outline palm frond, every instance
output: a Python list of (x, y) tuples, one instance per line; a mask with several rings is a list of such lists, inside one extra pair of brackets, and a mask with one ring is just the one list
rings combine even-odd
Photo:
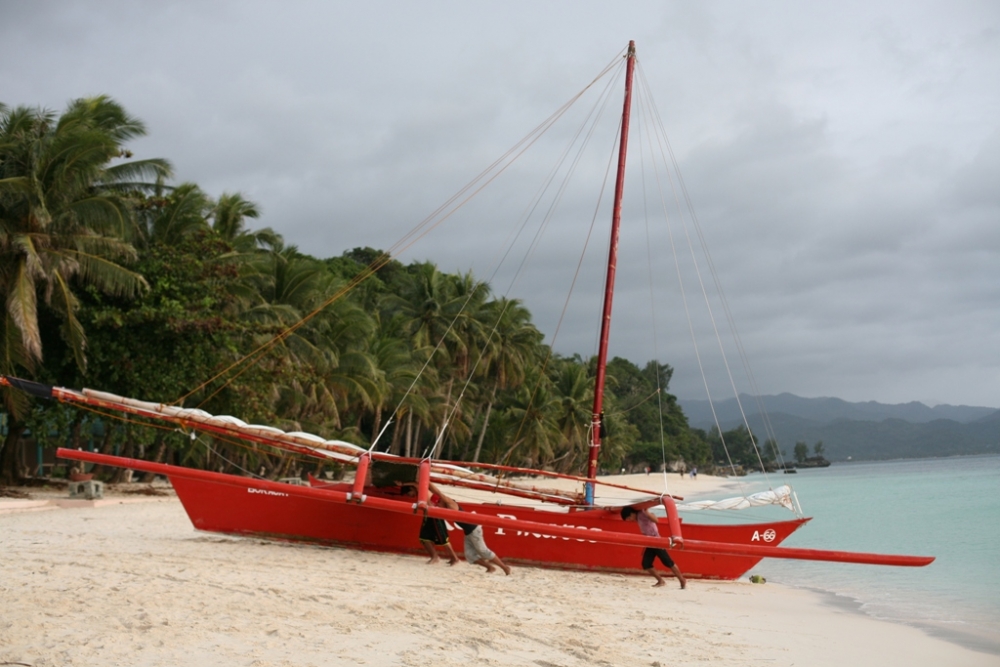
[[(173, 176), (173, 167), (168, 160), (160, 158), (152, 158), (141, 160), (135, 160), (107, 167), (104, 172), (101, 183), (102, 187), (110, 188), (120, 184), (126, 184), (131, 187), (137, 186), (136, 180), (144, 181), (154, 181), (158, 178), (169, 178)], [(154, 185), (151, 183), (144, 183), (144, 185)]]
[(22, 262), (15, 271), (12, 283), (8, 288), (6, 307), (6, 312), (16, 329), (20, 332), (21, 342), (26, 357), (36, 361), (42, 358), (41, 338), (38, 326), (35, 282), (26, 263)]
[(76, 316), (76, 312), (79, 307), (79, 301), (62, 275), (55, 273), (54, 280), (55, 288), (53, 292), (52, 305), (62, 316), (61, 332), (63, 337), (73, 354), (78, 367), (82, 372), (86, 372), (86, 336), (82, 325)]
[[(93, 285), (103, 292), (116, 296), (131, 297), (150, 287), (142, 275), (127, 269), (106, 257), (75, 250), (64, 250), (60, 255), (75, 260), (79, 266), (79, 276), (82, 281)], [(102, 240), (108, 248), (116, 245), (113, 239), (95, 239), (95, 243)], [(117, 245), (131, 247), (118, 241)]]

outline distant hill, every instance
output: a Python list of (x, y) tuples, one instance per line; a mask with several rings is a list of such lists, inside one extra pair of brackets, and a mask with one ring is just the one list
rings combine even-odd
[[(826, 423), (839, 419), (866, 421), (881, 421), (887, 419), (898, 419), (913, 423), (925, 423), (940, 419), (947, 419), (962, 423), (969, 423), (998, 412), (998, 408), (943, 405), (929, 407), (919, 402), (900, 404), (885, 404), (872, 401), (853, 403), (837, 398), (804, 398), (788, 393), (760, 397), (768, 414), (781, 413)], [(691, 425), (712, 423), (712, 414), (707, 400), (678, 399)], [(740, 412), (735, 398), (714, 403), (716, 411), (721, 421), (740, 420)], [(748, 415), (759, 412), (755, 398), (741, 393), (740, 400)]]
[[(1000, 409), (984, 407), (941, 405), (930, 407), (918, 402), (892, 405), (874, 402), (852, 403), (835, 398), (804, 398), (785, 393), (761, 398), (780, 449), (790, 456), (796, 442), (805, 441), (812, 448), (815, 442), (823, 440), (824, 454), (829, 460), (871, 460), (993, 453), (1000, 453)], [(707, 400), (678, 400), (693, 427), (709, 430), (714, 424)], [(716, 411), (723, 429), (727, 430), (743, 423), (735, 398), (716, 403)], [(741, 400), (753, 433), (762, 439), (767, 437), (756, 399), (743, 395)]]

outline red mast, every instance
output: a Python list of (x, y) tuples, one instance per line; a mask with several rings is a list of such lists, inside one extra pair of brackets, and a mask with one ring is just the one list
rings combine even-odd
[[(635, 59), (635, 45), (633, 39), (628, 46), (625, 85), (625, 92), (622, 116), (619, 155), (615, 188), (609, 254), (601, 328), (601, 332), (596, 372), (591, 434), (591, 442), (589, 452), (587, 477), (592, 480), (596, 478), (598, 456), (601, 444), (602, 411), (608, 343), (616, 269), (620, 222), (629, 129), (632, 84)], [(594, 495), (594, 482), (586, 482), (586, 502), (593, 505)]]

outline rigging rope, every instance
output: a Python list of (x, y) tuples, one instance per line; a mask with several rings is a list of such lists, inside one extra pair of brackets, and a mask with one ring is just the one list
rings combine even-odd
[[(725, 315), (753, 394), (759, 402), (760, 393), (753, 374), (720, 280), (706, 242), (692, 201), (681, 174), (677, 160), (658, 114), (655, 109), (655, 104), (650, 94), (649, 101), (651, 116), (659, 121), (656, 127), (662, 155), (669, 155), (677, 183), (676, 187), (668, 169), (667, 175), (678, 211), (682, 210), (677, 193), (679, 188), (698, 239), (708, 267), (724, 310)], [(694, 246), (687, 231), (687, 225), (682, 225), (695, 269), (713, 328), (715, 332), (724, 366), (740, 410), (743, 422), (747, 429), (753, 451), (770, 488), (771, 482), (763, 462), (758, 443), (751, 430), (736, 387), (721, 338), (694, 252)], [(695, 345), (695, 353), (716, 426), (720, 435), (720, 440), (731, 467), (735, 469), (723, 436), (720, 422), (716, 413), (704, 368), (694, 335), (683, 285), (681, 290), (689, 322), (689, 330)], [(774, 441), (773, 429), (761, 402), (759, 408), (770, 440)], [(640, 68), (640, 80), (646, 85), (644, 72)], [(671, 231), (670, 238), (676, 261), (676, 252)]]
[[(646, 182), (644, 153), (645, 147), (642, 138), (646, 136), (646, 141), (650, 140), (648, 132), (643, 133), (645, 108), (643, 90), (641, 85), (636, 87), (636, 92), (640, 139), (637, 143), (640, 151), (640, 169), (642, 192), (644, 228), (646, 237), (647, 274), (649, 286), (650, 310), (651, 326), (653, 335), (655, 374), (658, 411), (657, 412), (660, 440), (661, 460), (661, 471), (664, 493), (669, 494), (668, 465), (666, 458), (666, 442), (663, 418), (662, 388), (660, 383), (659, 340), (657, 325), (653, 279), (652, 244), (649, 221), (648, 198), (646, 194)], [(654, 155), (650, 146), (650, 156)], [(641, 65), (637, 58), (637, 64)]]
[[(558, 109), (468, 183), (403, 236), (386, 252), (368, 265), (315, 309), (256, 348), (220, 371), (204, 382), (174, 401), (171, 405), (180, 404), (218, 380), (225, 378), (223, 382), (200, 401), (199, 405), (203, 405), (255, 365), (274, 347), (285, 342), (290, 336), (318, 315), (330, 305), (350, 292), (401, 253), (405, 251), (451, 217), (503, 173), (553, 127), (583, 95), (618, 66), (620, 72), (624, 67), (620, 52), (596, 77)], [(735, 325), (730, 307), (721, 286), (718, 273), (710, 254), (689, 193), (680, 172), (677, 160), (660, 119), (640, 62), (636, 61), (639, 66), (638, 88), (646, 95), (640, 95), (639, 114), (642, 119), (649, 115), (652, 131), (645, 134), (651, 158), (655, 156), (657, 147), (664, 166), (664, 178), (669, 184), (677, 211), (682, 212), (681, 199), (686, 204), (691, 225), (701, 246), (708, 272), (713, 280), (727, 321), (759, 407), (766, 429), (773, 441), (773, 431), (769, 418), (763, 408), (757, 384), (749, 365), (746, 353)], [(579, 145), (561, 182), (557, 187), (528, 246), (528, 250), (516, 270), (504, 296), (509, 295), (522, 278), (528, 260), (536, 254), (539, 244), (567, 190), (569, 182), (581, 163), (583, 152), (592, 140), (598, 120), (604, 116), (615, 77), (609, 77), (606, 87), (580, 127), (565, 148), (548, 175), (545, 181), (522, 214), (523, 218), (516, 231), (512, 231), (491, 276), (495, 276), (506, 261), (514, 246), (527, 229), (528, 222), (542, 205), (544, 196), (549, 192), (557, 176), (569, 157), (573, 146)], [(697, 343), (683, 280), (681, 276), (673, 229), (668, 215), (664, 186), (659, 167), (654, 159), (653, 174), (667, 226), (671, 249), (678, 271), (677, 277), (699, 368), (711, 408), (714, 421), (729, 464), (735, 473), (736, 469), (722, 433), (721, 424), (713, 403), (705, 369)], [(650, 232), (649, 213), (644, 195), (643, 209), (647, 244), (647, 264), (656, 367), (656, 394), (658, 403), (658, 417), (660, 422), (661, 456), (663, 463), (663, 490), (668, 490), (666, 470), (666, 445), (663, 420), (663, 392), (666, 388), (661, 386), (657, 322), (655, 305), (652, 257), (652, 237)], [(750, 431), (747, 417), (728, 362), (721, 334), (709, 300), (708, 293), (696, 255), (693, 240), (682, 213), (679, 218), (696, 273), (699, 286), (706, 303), (709, 317), (741, 415), (750, 435), (750, 442), (763, 471), (765, 467), (757, 440)], [(487, 283), (478, 283), (472, 289), (458, 313), (429, 355), (423, 366), (397, 406), (371, 444), (369, 451), (373, 450), (381, 437), (394, 421), (392, 417), (402, 414), (405, 401), (414, 390), (419, 380), (477, 293)], [(614, 155), (612, 150), (605, 172), (605, 177), (593, 213), (567, 297), (563, 305), (552, 341), (556, 340), (564, 322), (572, 295), (580, 275), (585, 255), (589, 246), (607, 184)], [(459, 416), (460, 407), (474, 376), (484, 359), (485, 347), (480, 352), (454, 402), (446, 407), (446, 415), (430, 452), (431, 457), (438, 455), (450, 423)], [(520, 439), (541, 382), (539, 377), (514, 438), (514, 444), (502, 459), (507, 461), (520, 443)], [(509, 302), (500, 312), (487, 339), (487, 347), (496, 334), (501, 321), (511, 304)], [(613, 414), (623, 414), (638, 407), (651, 399), (652, 393), (638, 404)], [(543, 374), (547, 367), (552, 354), (552, 346), (542, 366)], [(646, 174), (643, 160), (642, 189), (646, 195)], [(673, 173), (667, 165), (667, 155), (673, 168)], [(644, 151), (643, 142), (639, 141), (640, 150)], [(775, 451), (776, 456), (781, 456), (780, 451)], [(643, 132), (641, 120), (639, 131)], [(622, 130), (619, 124), (618, 136)], [(397, 419), (395, 427), (400, 428)], [(740, 489), (745, 493), (741, 482)]]
[[(510, 149), (407, 233), (383, 255), (375, 260), (341, 289), (315, 309), (285, 330), (174, 401), (173, 405), (179, 404), (211, 383), (231, 372), (245, 362), (257, 362), (262, 355), (315, 317), (330, 305), (344, 296), (385, 265), (394, 257), (407, 249), (450, 217), (500, 175), (544, 134), (589, 89), (617, 65), (617, 56), (588, 84), (561, 107), (530, 132)], [(247, 370), (253, 364), (248, 364), (245, 368), (227, 380), (198, 405), (202, 405)]]

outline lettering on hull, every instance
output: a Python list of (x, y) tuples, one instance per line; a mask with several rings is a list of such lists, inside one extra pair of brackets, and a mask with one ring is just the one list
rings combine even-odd
[(265, 489), (259, 489), (248, 487), (247, 489), (248, 493), (253, 494), (259, 494), (272, 496), (285, 497), (289, 497), (289, 494)]
[(751, 542), (759, 541), (763, 540), (765, 542), (770, 543), (776, 539), (776, 531), (772, 529), (768, 529), (762, 532), (755, 530), (751, 539)]
[[(569, 542), (572, 538), (549, 535), (543, 533), (539, 533), (520, 530), (516, 530), (513, 536), (530, 536), (543, 539), (561, 539)], [(558, 527), (573, 528), (577, 528), (581, 530), (589, 530), (600, 531), (603, 529), (597, 528), (591, 528), (570, 524), (562, 524)], [(518, 520), (518, 517), (514, 515), (496, 514), (498, 518)], [(494, 535), (511, 535), (501, 527), (497, 527)], [(573, 541), (595, 544), (595, 541), (582, 539), (576, 539)]]

